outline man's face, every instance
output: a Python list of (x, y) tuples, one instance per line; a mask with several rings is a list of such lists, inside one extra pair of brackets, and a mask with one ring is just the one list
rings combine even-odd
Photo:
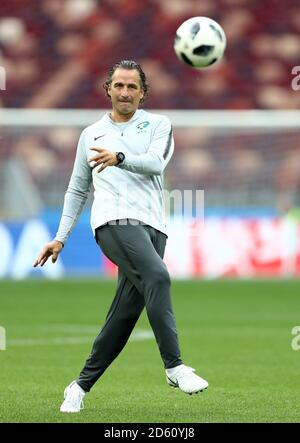
[(112, 82), (108, 89), (108, 92), (111, 98), (112, 106), (114, 113), (125, 116), (125, 115), (129, 115), (134, 113), (138, 107), (141, 99), (143, 97), (144, 93), (141, 87), (139, 72), (136, 70), (130, 70), (119, 68), (117, 68), (112, 78)]

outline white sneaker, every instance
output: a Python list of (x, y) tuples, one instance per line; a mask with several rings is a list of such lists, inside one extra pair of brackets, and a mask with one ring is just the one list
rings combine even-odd
[(79, 411), (84, 408), (83, 399), (85, 395), (85, 393), (81, 387), (75, 382), (77, 381), (73, 381), (65, 388), (64, 393), (64, 400), (60, 408), (60, 412), (71, 413), (81, 412)]
[(194, 373), (195, 369), (182, 364), (174, 368), (166, 369), (166, 375), (167, 383), (171, 386), (176, 388), (178, 387), (184, 392), (191, 395), (191, 394), (201, 392), (208, 387), (208, 382)]

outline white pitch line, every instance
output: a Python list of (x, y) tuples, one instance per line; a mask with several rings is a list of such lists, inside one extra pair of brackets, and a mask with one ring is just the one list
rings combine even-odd
[[(55, 345), (78, 344), (84, 344), (88, 343), (92, 344), (95, 337), (87, 336), (77, 336), (75, 337), (66, 337), (44, 338), (35, 338), (13, 339), (7, 340), (7, 348), (11, 347), (20, 346), (42, 346)], [(146, 330), (137, 330), (132, 333), (128, 341), (140, 341), (152, 339), (154, 338), (152, 331)]]

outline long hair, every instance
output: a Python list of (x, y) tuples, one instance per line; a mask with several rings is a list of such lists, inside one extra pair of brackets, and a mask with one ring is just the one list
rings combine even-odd
[(140, 84), (142, 91), (143, 89), (144, 94), (141, 100), (140, 99), (140, 103), (143, 103), (147, 96), (149, 91), (149, 85), (144, 72), (139, 64), (132, 60), (123, 60), (121, 61), (116, 63), (110, 70), (108, 74), (108, 76), (106, 80), (103, 84), (103, 88), (105, 89), (106, 93), (106, 94), (110, 99), (110, 95), (108, 93), (108, 89), (112, 82), (112, 78), (115, 72), (118, 68), (130, 70), (137, 70), (139, 74), (140, 78)]

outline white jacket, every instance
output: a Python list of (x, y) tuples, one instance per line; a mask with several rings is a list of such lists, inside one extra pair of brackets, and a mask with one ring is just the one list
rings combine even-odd
[[(137, 110), (131, 119), (125, 123), (116, 123), (106, 114), (98, 121), (84, 129), (79, 139), (74, 166), (68, 188), (65, 195), (64, 205), (61, 219), (55, 239), (65, 243), (77, 221), (88, 195), (92, 182), (94, 187), (94, 199), (91, 212), (91, 226), (93, 230), (109, 221), (126, 218), (138, 220), (166, 234), (165, 212), (163, 190), (163, 172), (174, 151), (174, 143), (171, 124), (167, 117), (142, 110)], [(87, 161), (95, 155), (95, 151), (91, 151), (90, 147), (101, 147), (116, 152), (122, 152), (126, 155), (124, 162), (117, 166), (108, 167), (98, 174), (98, 167), (93, 169)]]

